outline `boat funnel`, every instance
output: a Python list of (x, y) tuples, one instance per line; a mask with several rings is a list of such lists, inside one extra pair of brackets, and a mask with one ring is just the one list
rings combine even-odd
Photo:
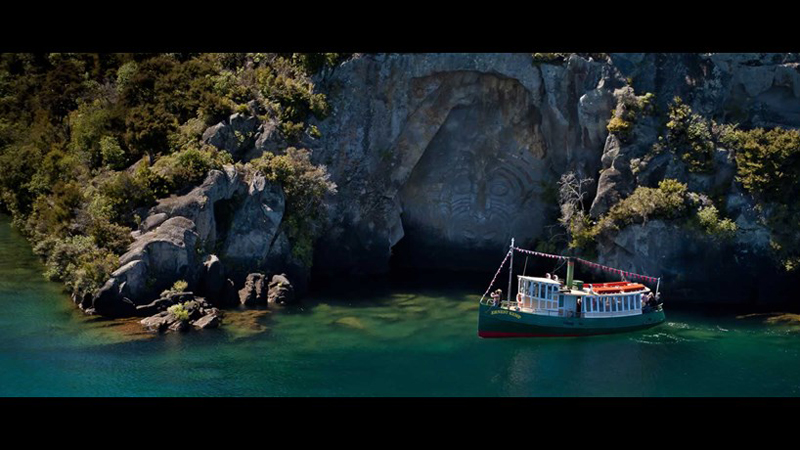
[(574, 261), (572, 258), (568, 258), (567, 265), (567, 272), (565, 284), (565, 287), (569, 289), (573, 289), (572, 288), (574, 273)]

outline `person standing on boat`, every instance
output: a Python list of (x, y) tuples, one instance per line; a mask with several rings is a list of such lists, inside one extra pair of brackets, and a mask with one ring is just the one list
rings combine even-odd
[(500, 306), (500, 299), (502, 296), (502, 289), (498, 289), (492, 293), (491, 296), (496, 306)]

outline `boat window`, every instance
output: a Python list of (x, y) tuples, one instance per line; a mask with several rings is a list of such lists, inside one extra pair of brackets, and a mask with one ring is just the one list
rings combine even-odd
[(564, 307), (564, 297), (563, 295), (559, 295), (558, 298), (558, 306), (560, 307)]

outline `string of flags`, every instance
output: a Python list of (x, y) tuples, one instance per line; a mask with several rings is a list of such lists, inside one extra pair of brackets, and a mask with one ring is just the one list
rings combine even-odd
[(623, 276), (627, 278), (635, 278), (655, 283), (658, 279), (654, 277), (651, 277), (621, 270), (605, 266), (578, 258), (575, 258), (577, 262), (583, 264), (592, 268), (604, 270), (613, 273)]
[(556, 259), (566, 259), (565, 257), (558, 255), (554, 255), (535, 251), (524, 249), (518, 247), (514, 247), (514, 249), (520, 252), (530, 254), (532, 255), (546, 257)]
[[(657, 282), (658, 278), (643, 275), (625, 271), (605, 266), (578, 258), (574, 258), (575, 261), (592, 268), (602, 270), (622, 276), (630, 279), (634, 278), (643, 280), (649, 282)], [(518, 247), (514, 247), (514, 250), (524, 253), (554, 259), (568, 259), (563, 256), (550, 254), (524, 249)]]
[(501, 264), (488, 287), (486, 292), (482, 296), (480, 301), (482, 302), (493, 286), (497, 278), (505, 264), (512, 252), (508, 251), (504, 259)]

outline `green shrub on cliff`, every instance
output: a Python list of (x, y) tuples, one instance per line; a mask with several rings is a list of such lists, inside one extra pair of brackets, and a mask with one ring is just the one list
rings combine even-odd
[(728, 144), (735, 149), (735, 156), (737, 164), (737, 178), (747, 190), (770, 201), (782, 201), (790, 199), (797, 195), (800, 184), (800, 131), (775, 128), (768, 130), (757, 128), (748, 131), (740, 130), (733, 131), (728, 138)]
[(737, 229), (736, 224), (728, 218), (720, 220), (718, 216), (719, 214), (717, 208), (712, 205), (700, 208), (697, 213), (697, 218), (702, 229), (710, 235), (724, 239), (729, 239), (735, 236)]
[(163, 196), (181, 189), (187, 186), (200, 184), (205, 178), (211, 169), (221, 169), (224, 165), (234, 163), (231, 155), (224, 151), (220, 151), (211, 146), (204, 146), (199, 148), (189, 147), (172, 154), (160, 157), (152, 167), (152, 171), (155, 175), (156, 191), (159, 197)]
[(177, 280), (170, 289), (165, 290), (161, 293), (161, 297), (165, 297), (172, 294), (186, 292), (189, 283), (184, 280)]
[(338, 65), (351, 57), (352, 53), (294, 53), (292, 56), (292, 60), (295, 65), (300, 67), (309, 75), (313, 75), (318, 73), (326, 68), (334, 67)]
[(326, 194), (336, 193), (336, 184), (331, 182), (325, 166), (312, 164), (309, 150), (290, 147), (282, 154), (265, 153), (262, 157), (252, 160), (249, 164), (252, 168), (261, 172), (270, 181), (279, 183), (283, 188), (286, 200), (286, 210), (283, 221), (287, 234), (293, 245), (293, 252), (307, 267), (311, 267), (313, 242), (317, 235), (317, 227), (324, 217), (323, 201)]
[(141, 161), (133, 172), (123, 171), (118, 172), (110, 170), (98, 172), (98, 174), (85, 189), (85, 196), (88, 202), (89, 213), (95, 218), (102, 219), (119, 224), (131, 224), (133, 220), (133, 213), (136, 208), (150, 206), (155, 203), (156, 195), (154, 188), (154, 176), (145, 161)]
[(544, 63), (556, 64), (560, 64), (566, 61), (570, 54), (568, 53), (531, 53), (532, 58), (532, 62), (534, 65)]
[(693, 112), (691, 108), (682, 101), (680, 97), (675, 97), (669, 109), (669, 121), (666, 125), (668, 131), (666, 139), (667, 145), (681, 156), (682, 160), (686, 163), (690, 172), (701, 173), (713, 170), (713, 166), (715, 146), (711, 132), (711, 123), (699, 115)]
[(637, 187), (631, 195), (613, 206), (601, 222), (603, 228), (611, 225), (618, 227), (634, 223), (639, 223), (658, 218), (669, 219), (680, 217), (686, 211), (686, 203), (687, 185), (672, 179), (666, 179), (659, 182), (658, 188), (652, 188), (641, 186)]
[(757, 128), (749, 130), (741, 130), (729, 127), (721, 137), (725, 146), (733, 150), (737, 165), (736, 179), (762, 204), (759, 208), (771, 233), (773, 255), (784, 270), (793, 271), (800, 267), (800, 237), (797, 232), (800, 227), (800, 131), (777, 127), (772, 129)]
[(593, 224), (589, 221), (588, 217), (584, 217), (578, 222), (572, 224), (572, 239), (569, 244), (570, 248), (579, 248), (590, 249), (599, 235), (611, 233), (631, 224), (642, 223), (656, 219), (673, 219), (685, 216), (687, 209), (687, 185), (672, 179), (665, 179), (660, 182), (658, 188), (652, 188), (641, 186), (637, 187), (631, 195), (612, 206), (610, 210)]
[(270, 64), (261, 66), (255, 69), (255, 81), (259, 93), (277, 109), (278, 117), (281, 122), (303, 123), (311, 113), (318, 118), (324, 118), (328, 112), (328, 106), (324, 94), (316, 93), (314, 85), (308, 77), (288, 60), (277, 56)]
[(125, 151), (120, 146), (116, 138), (112, 136), (105, 136), (100, 139), (100, 151), (102, 158), (103, 164), (112, 169), (118, 170), (122, 169), (126, 166), (127, 160)]
[(638, 96), (634, 95), (633, 90), (629, 89), (619, 96), (618, 102), (607, 125), (607, 131), (616, 135), (624, 142), (630, 141), (632, 137), (633, 126), (639, 116), (643, 114), (648, 115), (653, 113), (653, 104), (654, 94), (648, 93), (642, 96)]
[(70, 290), (74, 294), (78, 296), (93, 292), (100, 287), (117, 267), (119, 258), (111, 252), (96, 245), (91, 237), (85, 236), (73, 236), (63, 239), (52, 239), (40, 242), (34, 249), (39, 255), (47, 255), (45, 276), (52, 280), (62, 281)]
[(183, 304), (178, 304), (168, 307), (167, 311), (174, 316), (179, 320), (185, 322), (189, 320), (189, 312)]

